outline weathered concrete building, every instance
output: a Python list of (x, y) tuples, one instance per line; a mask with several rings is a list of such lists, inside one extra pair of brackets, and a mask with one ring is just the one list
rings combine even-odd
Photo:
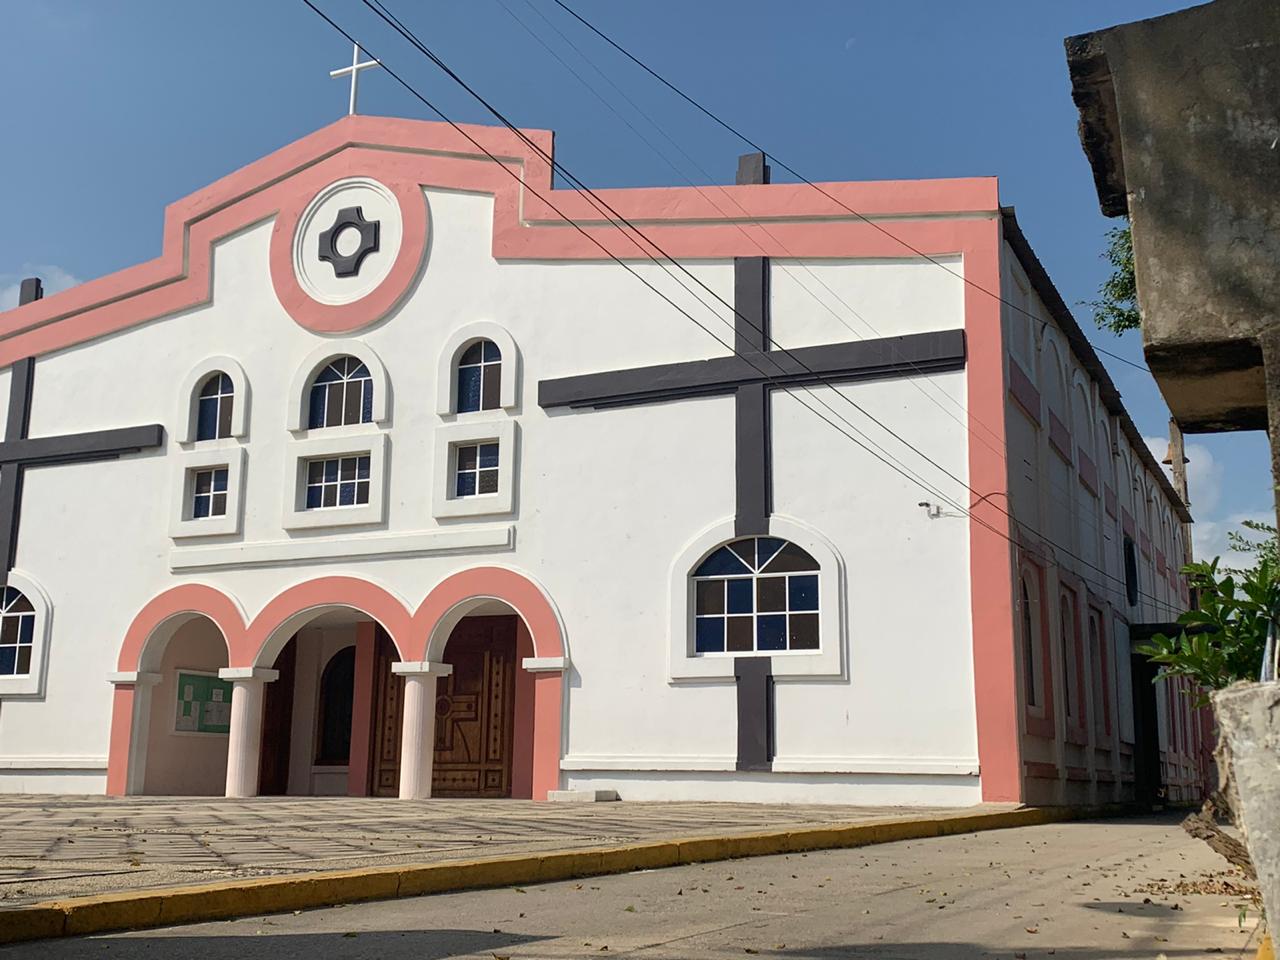
[(1066, 39), (1066, 50), (1084, 149), (1092, 165), (1103, 214), (1130, 216), (1146, 358), (1176, 419), (1187, 432), (1267, 428), (1267, 398), (1280, 399), (1280, 368), (1272, 373), (1273, 389), (1267, 390), (1264, 366), (1268, 336), (1280, 333), (1280, 69), (1280, 5), (1273, 0), (1218, 0), (1187, 10)]

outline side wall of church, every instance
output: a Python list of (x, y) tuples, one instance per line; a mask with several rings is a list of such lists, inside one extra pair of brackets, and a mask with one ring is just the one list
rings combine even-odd
[[(734, 515), (734, 400), (726, 396), (594, 411), (544, 411), (536, 401), (539, 379), (722, 355), (726, 349), (612, 263), (495, 261), (490, 250), (494, 202), (485, 195), (427, 190), (432, 232), (424, 269), (410, 295), (387, 319), (353, 337), (385, 364), (390, 400), (386, 422), (323, 431), (386, 443), (380, 520), (363, 525), (284, 528), (294, 492), (298, 436), (286, 423), (304, 399), (292, 387), (304, 359), (326, 343), (341, 355), (345, 338), (319, 336), (294, 323), (275, 296), (267, 268), (272, 223), (260, 222), (216, 244), (210, 304), (39, 358), (36, 367), (31, 436), (159, 422), (168, 432), (165, 448), (115, 461), (36, 468), (27, 471), (16, 566), (48, 594), (52, 612), (44, 695), (0, 703), (0, 789), (31, 789), (32, 779), (74, 761), (79, 770), (45, 788), (103, 790), (113, 690), (108, 682), (129, 624), (148, 601), (175, 584), (207, 583), (235, 600), (249, 620), (287, 587), (337, 573), (374, 582), (414, 609), (433, 586), (462, 569), (496, 564), (525, 572), (545, 589), (562, 619), (571, 666), (565, 682), (564, 785), (616, 785), (623, 796), (962, 804), (979, 800), (969, 599), (968, 523), (945, 506), (933, 517), (923, 492), (847, 439), (845, 419), (917, 470), (920, 458), (854, 408), (857, 403), (963, 479), (968, 435), (939, 409), (966, 420), (964, 373), (827, 388), (774, 393), (772, 409), (776, 511), (828, 542), (842, 563), (843, 587), (841, 633), (821, 640), (841, 647), (841, 676), (778, 680), (775, 775), (735, 775), (736, 707), (733, 683), (673, 681), (669, 661), (673, 565), (689, 543)], [(930, 262), (776, 262), (773, 273), (774, 338), (785, 346), (960, 327), (964, 324), (961, 281)], [(469, 415), (467, 421), (512, 431), (514, 497), (509, 511), (493, 515), (436, 516), (432, 495), (447, 469), (435, 452), (460, 420), (436, 414), (438, 378), (447, 337), (480, 320), (501, 326), (519, 350), (518, 400), (514, 408)], [(247, 434), (211, 446), (244, 453), (238, 533), (173, 540), (191, 448), (177, 441), (190, 407), (181, 387), (189, 372), (216, 355), (236, 359), (249, 383)], [(730, 328), (656, 267), (638, 262), (634, 269), (730, 342)], [(726, 260), (687, 264), (694, 274), (732, 303), (733, 266)]]
[[(1178, 572), (1184, 562), (1183, 528), (1167, 496), (1100, 395), (1098, 385), (1074, 353), (1061, 326), (1038, 293), (1012, 246), (1005, 244), (1002, 269), (1005, 304), (1008, 459), (1011, 510), (1019, 526), (1018, 569), (1021, 579), (1014, 584), (1023, 718), (1023, 752), (1027, 802), (1097, 802), (1133, 796), (1135, 719), (1130, 659), (1129, 624), (1173, 621), (1186, 606), (1185, 585)], [(1158, 684), (1161, 756), (1172, 799), (1190, 799), (1196, 787), (1202, 742), (1187, 690), (1169, 680)], [(1131, 591), (1126, 580), (1126, 549), (1130, 550), (1136, 570), (1136, 588)]]

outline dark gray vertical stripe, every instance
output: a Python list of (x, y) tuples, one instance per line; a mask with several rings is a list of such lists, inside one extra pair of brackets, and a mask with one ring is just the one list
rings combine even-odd
[(737, 771), (770, 771), (773, 752), (772, 679), (771, 658), (767, 657), (735, 657), (734, 664), (737, 687)]
[(751, 384), (738, 387), (735, 395), (735, 421), (736, 441), (735, 462), (736, 536), (764, 535), (768, 534), (768, 518), (771, 511), (770, 429), (769, 418), (770, 399), (768, 387), (764, 384)]

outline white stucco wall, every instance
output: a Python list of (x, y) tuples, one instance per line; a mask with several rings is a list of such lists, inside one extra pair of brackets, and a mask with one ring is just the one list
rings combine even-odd
[[(215, 249), (212, 304), (41, 358), (36, 367), (31, 436), (163, 421), (169, 434), (167, 449), (111, 462), (41, 468), (27, 472), (17, 566), (44, 586), (56, 609), (45, 698), (0, 705), (0, 758), (106, 758), (112, 672), (127, 625), (150, 598), (179, 582), (208, 582), (237, 600), (250, 618), (285, 587), (329, 573), (368, 578), (400, 596), (412, 610), (443, 577), (485, 562), (526, 570), (544, 586), (563, 617), (572, 666), (566, 682), (565, 783), (615, 782), (624, 795), (861, 802), (975, 802), (979, 800), (972, 674), (967, 521), (949, 515), (930, 520), (918, 503), (928, 497), (780, 392), (773, 397), (775, 510), (817, 529), (843, 557), (848, 585), (846, 677), (779, 682), (777, 733), (780, 772), (766, 777), (735, 775), (735, 690), (730, 683), (670, 683), (667, 666), (668, 576), (673, 557), (700, 531), (734, 514), (733, 399), (718, 397), (602, 411), (543, 411), (535, 401), (539, 379), (720, 355), (726, 350), (614, 264), (495, 262), (491, 255), (492, 202), (488, 197), (428, 190), (432, 228), (428, 260), (417, 288), (390, 318), (357, 336), (380, 355), (392, 384), (388, 423), (360, 430), (388, 435), (386, 522), (375, 527), (282, 531), (288, 448), (289, 385), (303, 359), (326, 340), (293, 323), (275, 298), (267, 270), (270, 222), (248, 228)], [(434, 520), (431, 503), (434, 433), (444, 421), (435, 412), (439, 352), (454, 329), (480, 319), (506, 327), (522, 354), (523, 374), (516, 409), (479, 416), (519, 422), (518, 489), (510, 516)], [(850, 305), (883, 336), (963, 326), (961, 281), (928, 262), (779, 263), (773, 273), (775, 339), (788, 346), (871, 336)], [(251, 384), (242, 533), (201, 542), (170, 540), (174, 490), (181, 480), (179, 384), (195, 365), (215, 354), (236, 358)], [(209, 546), (490, 529), (515, 525), (514, 548), (418, 555), (351, 557), (171, 570), (171, 561)], [(844, 388), (849, 396), (964, 479), (967, 462), (966, 432), (938, 404), (964, 419), (964, 373), (915, 381), (878, 381)], [(852, 423), (959, 498), (961, 491), (828, 389), (817, 392)], [(709, 313), (652, 264), (634, 268), (710, 325)], [(732, 263), (689, 263), (689, 269), (731, 302)]]

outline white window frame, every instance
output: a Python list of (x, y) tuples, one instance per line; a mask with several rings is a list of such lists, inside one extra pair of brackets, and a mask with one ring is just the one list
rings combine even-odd
[[(469, 418), (463, 421), (436, 427), (432, 492), (433, 515), (437, 518), (510, 514), (514, 510), (515, 498), (516, 465), (519, 454), (517, 443), (517, 428), (514, 420), (507, 419), (476, 421)], [(463, 497), (455, 496), (456, 447), (483, 442), (497, 442), (499, 446), (498, 493)]]
[[(455, 330), (447, 340), (438, 360), (436, 411), (440, 417), (470, 418), (487, 415), (491, 416), (501, 411), (514, 412), (519, 394), (520, 356), (515, 341), (505, 328), (491, 321), (474, 321)], [(500, 349), (502, 368), (498, 408), (460, 413), (456, 410), (458, 362), (463, 352), (476, 340), (491, 340)]]
[[(386, 370), (377, 353), (361, 340), (325, 341), (312, 351), (297, 369), (290, 387), (286, 429), (296, 434), (317, 434), (361, 426), (367, 431), (388, 421), (390, 409), (390, 384)], [(367, 423), (328, 427), (308, 428), (310, 393), (315, 377), (331, 362), (344, 355), (353, 356), (364, 364), (369, 371), (373, 386), (372, 419)]]
[[(385, 433), (368, 434), (367, 424), (327, 428), (320, 435), (290, 442), (287, 447), (282, 526), (287, 530), (307, 529), (380, 524), (385, 521), (385, 492), (388, 480), (386, 469), (388, 439)], [(367, 455), (370, 459), (369, 503), (365, 504), (327, 508), (306, 509), (306, 464), (311, 460)]]
[(790, 541), (808, 552), (819, 563), (819, 649), (811, 651), (768, 651), (725, 654), (697, 654), (694, 647), (695, 616), (696, 612), (693, 570), (715, 549), (738, 538), (732, 517), (710, 526), (691, 541), (674, 560), (669, 573), (668, 682), (703, 680), (731, 681), (735, 677), (734, 662), (737, 657), (771, 657), (774, 677), (845, 677), (847, 668), (848, 620), (845, 565), (836, 548), (815, 530), (792, 518), (773, 515), (769, 520), (767, 536)]
[(48, 597), (40, 586), (20, 569), (10, 570), (8, 581), (9, 585), (22, 592), (31, 603), (35, 613), (31, 660), (29, 672), (22, 676), (0, 676), (0, 700), (15, 699), (40, 699), (44, 697), (47, 672), (47, 650), (49, 645), (52, 611)]
[[(243, 440), (247, 437), (249, 401), (249, 383), (242, 367), (236, 360), (227, 356), (215, 356), (206, 359), (189, 372), (184, 380), (179, 396), (183, 405), (175, 418), (178, 428), (175, 432), (179, 444), (214, 443), (231, 438)], [(218, 372), (226, 374), (232, 383), (234, 394), (229, 438), (219, 438), (215, 440), (197, 441), (199, 391), (209, 377)]]
[[(172, 486), (174, 497), (170, 510), (170, 538), (175, 540), (240, 534), (242, 524), (246, 453), (238, 443), (225, 441), (210, 441), (174, 460), (180, 472), (174, 478)], [(224, 465), (228, 471), (227, 506), (225, 515), (200, 518), (193, 517), (193, 483), (196, 472), (206, 469), (214, 469)]]

